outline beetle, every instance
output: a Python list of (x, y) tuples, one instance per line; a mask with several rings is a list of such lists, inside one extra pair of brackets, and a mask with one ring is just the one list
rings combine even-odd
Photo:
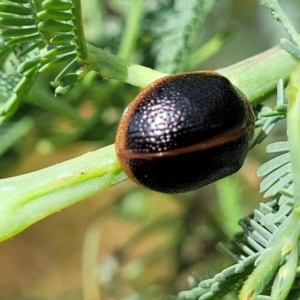
[(156, 191), (166, 193), (176, 193), (185, 192), (200, 188), (219, 179), (237, 172), (242, 166), (249, 149), (249, 145), (254, 133), (254, 114), (251, 106), (245, 95), (225, 77), (214, 71), (198, 71), (186, 73), (167, 75), (157, 80), (141, 91), (129, 105), (122, 116), (118, 128), (116, 136), (115, 147), (118, 160), (125, 173), (137, 184)]

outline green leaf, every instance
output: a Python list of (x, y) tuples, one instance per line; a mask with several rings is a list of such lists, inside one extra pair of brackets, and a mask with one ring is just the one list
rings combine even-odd
[(11, 29), (6, 28), (1, 31), (1, 35), (4, 37), (23, 37), (35, 34), (39, 31), (37, 29), (34, 25), (34, 27), (29, 27), (13, 28), (9, 28)]
[(40, 72), (44, 72), (49, 70), (59, 65), (63, 62), (67, 62), (75, 59), (76, 58), (76, 54), (74, 51), (73, 53), (71, 52), (52, 61), (48, 63), (44, 63), (40, 69), (39, 70)]
[[(269, 189), (272, 185), (278, 181), (286, 175), (291, 172), (291, 163), (288, 163), (278, 168), (267, 176), (267, 177), (263, 178), (265, 179), (261, 182), (260, 187), (260, 191), (263, 192)], [(284, 187), (283, 185), (282, 187)]]
[(289, 145), (287, 141), (281, 141), (283, 142), (278, 142), (270, 144), (266, 147), (266, 151), (267, 153), (284, 152), (289, 151), (290, 149)]
[(0, 25), (5, 26), (28, 26), (35, 25), (35, 19), (31, 18), (27, 18), (13, 17), (0, 17)]
[(222, 296), (235, 288), (235, 287), (241, 279), (246, 277), (251, 271), (253, 269), (254, 263), (258, 255), (256, 254), (238, 262), (238, 263), (227, 268), (213, 277), (208, 279), (194, 278), (195, 282), (192, 284), (197, 286), (193, 287), (189, 290), (180, 292), (177, 299), (188, 300), (199, 300), (203, 299), (207, 300), (212, 299), (218, 299)]
[(48, 51), (47, 52), (43, 57), (43, 59), (47, 59), (51, 57), (53, 57), (64, 54), (69, 53), (75, 50), (75, 45), (68, 45), (64, 46), (59, 46), (55, 48)]
[(18, 67), (17, 72), (21, 74), (22, 74), (37, 66), (39, 63), (41, 59), (39, 56), (35, 56), (32, 58), (27, 60), (23, 63), (21, 63)]
[[(33, 67), (22, 76), (15, 76), (15, 78), (1, 74), (0, 79), (0, 88), (2, 85), (2, 90), (6, 91), (7, 98), (4, 103), (0, 106), (0, 124), (8, 120), (15, 112), (19, 106), (23, 98), (26, 93), (31, 87), (37, 75), (38, 71), (37, 65)], [(12, 80), (12, 84), (3, 86), (5, 83), (5, 78)]]
[(49, 31), (56, 32), (69, 32), (73, 30), (73, 25), (56, 21), (54, 20), (47, 20), (40, 22), (38, 25), (39, 30)]
[(10, 3), (0, 3), (0, 12), (11, 13), (11, 14), (24, 15), (28, 15), (32, 14), (32, 10), (31, 7), (27, 7), (14, 4)]
[(13, 0), (13, 2), (18, 3), (29, 4), (30, 2), (29, 1), (31, 0)]
[(60, 0), (46, 0), (44, 1), (43, 2), (43, 8), (47, 10), (62, 11), (68, 10), (72, 8), (72, 3), (70, 2), (64, 2)]
[(290, 162), (291, 159), (290, 154), (291, 153), (285, 153), (270, 160), (264, 164), (257, 170), (257, 174), (259, 177), (264, 176), (274, 171), (280, 167)]
[(56, 35), (56, 36), (50, 39), (50, 44), (56, 45), (63, 44), (67, 42), (73, 41), (74, 37), (74, 35), (72, 34), (59, 34), (61, 35)]
[(51, 19), (59, 21), (70, 21), (72, 18), (72, 14), (68, 12), (61, 11), (57, 11), (45, 10), (38, 13), (37, 16), (40, 20), (51, 20)]
[[(36, 32), (36, 34), (32, 34), (28, 36), (25, 36), (25, 33), (24, 35), (20, 37), (20, 33), (23, 31), (21, 29), (17, 30), (14, 31), (16, 32), (9, 32), (9, 36), (12, 38), (6, 43), (6, 45), (11, 47), (12, 46), (19, 45), (25, 43), (34, 41), (39, 39), (40, 37), (39, 32), (38, 34), (36, 30), (34, 27), (33, 33)], [(36, 47), (38, 47), (38, 43), (36, 43)], [(14, 34), (16, 34), (16, 37), (14, 37)]]

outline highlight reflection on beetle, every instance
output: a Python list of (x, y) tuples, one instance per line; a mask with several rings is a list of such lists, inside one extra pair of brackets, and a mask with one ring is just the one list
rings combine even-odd
[(200, 71), (194, 72), (170, 75), (161, 78), (151, 84), (139, 93), (126, 109), (120, 121), (116, 137), (116, 151), (119, 162), (126, 174), (138, 184), (153, 190), (166, 193), (178, 193), (197, 189), (238, 171), (241, 167), (247, 154), (254, 130), (254, 116), (252, 108), (243, 93), (238, 89), (225, 77), (214, 71)]

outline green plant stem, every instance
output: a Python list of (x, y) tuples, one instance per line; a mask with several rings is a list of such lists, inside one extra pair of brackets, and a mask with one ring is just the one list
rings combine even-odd
[(290, 54), (276, 46), (267, 51), (240, 62), (229, 67), (217, 70), (219, 72), (230, 79), (232, 83), (238, 87), (247, 97), (253, 106), (261, 102), (272, 93), (276, 92), (277, 82), (281, 77), (287, 83), (291, 70), (295, 67), (297, 62)]
[(140, 27), (140, 23), (142, 16), (142, 12), (143, 8), (144, 0), (132, 0), (131, 3), (131, 7), (129, 12), (129, 16), (125, 19), (127, 20), (124, 31), (122, 37), (119, 49), (118, 56), (124, 59), (128, 60), (132, 58), (133, 51), (134, 51)]
[(143, 88), (161, 77), (167, 75), (165, 74), (143, 66), (131, 63), (114, 55), (104, 51), (89, 44), (89, 57), (84, 61), (89, 65), (90, 69), (94, 70), (98, 73), (105, 79), (115, 79), (122, 82), (128, 83), (135, 86)]
[[(278, 79), (281, 78), (286, 82), (292, 69), (294, 68), (297, 62), (292, 56), (277, 46), (276, 47), (236, 64), (216, 71), (229, 78), (233, 84), (237, 86), (248, 98), (253, 106), (259, 103), (276, 90)], [(115, 79), (136, 86), (144, 88), (152, 82), (166, 75), (166, 74), (135, 64), (129, 62), (93, 46), (89, 46), (90, 55), (85, 62), (89, 65), (89, 67), (99, 73), (104, 79)]]
[(0, 181), (0, 210), (1, 214), (0, 223), (0, 241), (4, 240), (16, 234), (32, 224), (52, 213), (56, 212), (102, 190), (114, 185), (126, 179), (125, 175), (118, 164), (115, 156), (114, 145), (112, 145), (93, 152), (88, 153), (79, 157), (45, 169), (23, 175), (1, 180)]
[(74, 30), (74, 36), (76, 43), (76, 48), (78, 56), (81, 60), (83, 60), (87, 58), (88, 54), (87, 46), (84, 32), (83, 27), (82, 19), (81, 0), (72, 0), (72, 8), (71, 10), (73, 15), (72, 20), (74, 27), (73, 32)]
[(300, 161), (299, 157), (300, 149), (300, 94), (300, 62), (292, 73), (288, 86), (286, 91), (289, 102), (288, 107), (287, 119), (288, 131), (288, 136), (291, 152), (292, 172), (293, 176), (294, 198), (294, 208), (300, 220)]

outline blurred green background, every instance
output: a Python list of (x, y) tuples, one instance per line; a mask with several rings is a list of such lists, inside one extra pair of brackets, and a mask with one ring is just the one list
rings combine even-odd
[[(187, 277), (195, 271), (203, 276), (210, 275), (229, 265), (232, 261), (217, 249), (217, 242), (224, 241), (239, 229), (237, 221), (251, 212), (263, 200), (259, 194), (259, 180), (255, 174), (257, 167), (271, 156), (264, 153), (264, 146), (274, 140), (285, 140), (285, 125), (282, 121), (263, 144), (251, 151), (243, 167), (238, 173), (222, 182), (208, 186), (197, 191), (174, 196), (160, 194), (143, 189), (128, 181), (40, 221), (12, 239), (0, 244), (0, 300), (73, 299), (96, 300), (99, 292), (101, 299), (164, 299), (167, 294), (174, 294), (188, 288)], [(118, 82), (106, 81), (92, 73), (65, 95), (57, 97), (54, 102), (68, 103), (75, 111), (63, 110), (40, 99), (53, 98), (53, 89), (49, 83), (61, 69), (42, 74), (17, 113), (8, 123), (0, 127), (0, 178), (22, 174), (41, 169), (113, 143), (118, 122), (125, 107), (137, 93), (139, 89)], [(286, 36), (280, 25), (276, 23), (267, 9), (258, 5), (260, 1), (248, 0), (223, 0), (216, 3), (199, 37), (198, 47), (218, 33), (229, 32), (220, 51), (195, 69), (215, 69), (227, 66), (261, 52), (278, 43), (279, 39)], [(82, 1), (84, 11), (85, 29), (88, 42), (116, 54), (124, 25), (124, 15), (130, 2), (122, 0), (104, 1)], [(171, 0), (145, 0), (145, 11), (136, 52), (132, 60), (143, 65), (156, 68), (155, 59), (160, 47), (164, 47), (159, 38), (164, 13), (173, 5)], [(296, 0), (281, 3), (294, 25), (299, 29), (300, 3)], [(84, 121), (77, 121), (74, 112), (82, 117)], [(232, 209), (230, 200), (239, 202)], [(274, 106), (275, 102), (272, 98), (267, 105)], [(226, 299), (235, 299), (233, 294)]]

